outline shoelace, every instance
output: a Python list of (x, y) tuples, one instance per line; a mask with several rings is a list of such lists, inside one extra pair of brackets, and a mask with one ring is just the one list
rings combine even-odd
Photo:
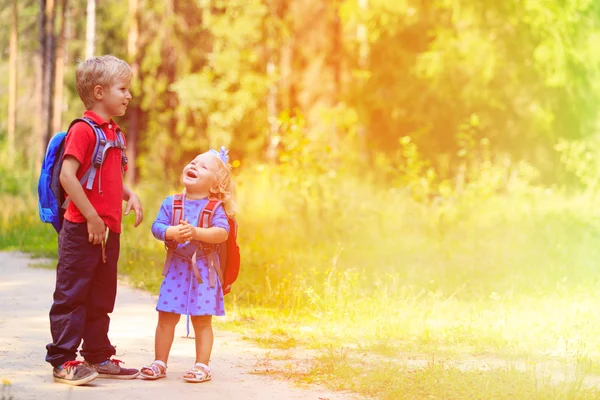
[(116, 359), (109, 359), (108, 361), (118, 366), (119, 366), (120, 363), (123, 363), (124, 365), (124, 362), (120, 360)]
[(74, 368), (80, 365), (81, 364), (83, 364), (83, 361), (80, 361), (75, 360), (71, 361), (68, 361), (64, 363), (63, 363), (62, 367), (63, 369)]

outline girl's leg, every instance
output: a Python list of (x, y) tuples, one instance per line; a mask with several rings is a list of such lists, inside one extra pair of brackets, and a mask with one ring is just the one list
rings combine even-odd
[(214, 336), (213, 338), (212, 321), (212, 315), (207, 315), (205, 316), (192, 316), (191, 318), (195, 334), (196, 356), (196, 362), (199, 362), (208, 365), (212, 351)]
[(165, 312), (159, 311), (159, 316), (155, 336), (155, 360), (149, 365), (143, 366), (141, 369), (141, 378), (149, 380), (153, 380), (165, 377), (166, 371), (166, 367), (171, 346), (173, 342), (175, 328), (180, 318), (179, 314)]
[(167, 364), (170, 351), (174, 338), (175, 328), (180, 318), (180, 314), (159, 311), (159, 315), (155, 338), (155, 359), (162, 361)]

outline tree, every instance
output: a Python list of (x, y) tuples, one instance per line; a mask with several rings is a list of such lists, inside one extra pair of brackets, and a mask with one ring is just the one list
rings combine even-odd
[(60, 8), (59, 31), (57, 39), (56, 58), (55, 64), (56, 64), (54, 80), (55, 80), (54, 88), (55, 88), (53, 109), (54, 113), (52, 121), (52, 132), (58, 132), (61, 128), (62, 120), (61, 120), (63, 105), (64, 72), (65, 70), (65, 60), (67, 53), (66, 27), (67, 23), (68, 0), (60, 0)]
[[(127, 181), (129, 185), (133, 185), (136, 181), (137, 175), (136, 161), (137, 157), (137, 143), (139, 128), (139, 117), (140, 111), (136, 100), (129, 103), (128, 117), (127, 146), (129, 161), (127, 177)], [(127, 49), (128, 51), (128, 57), (133, 73), (133, 82), (136, 87), (140, 86), (138, 81), (139, 75), (138, 47), (139, 29), (139, 0), (129, 0), (129, 20), (128, 43)]]
[(37, 89), (39, 110), (38, 111), (39, 118), (35, 128), (39, 136), (39, 140), (35, 140), (35, 170), (39, 169), (45, 148), (51, 136), (52, 128), (52, 104), (54, 80), (54, 27), (55, 5), (54, 0), (40, 0), (39, 19), (39, 48), (38, 57), (39, 57), (37, 77)]
[(96, 8), (96, 4), (95, 0), (87, 0), (86, 26), (86, 50), (85, 54), (86, 60), (94, 56), (96, 35), (95, 32), (96, 28), (95, 26)]
[(281, 111), (281, 104), (280, 83), (284, 80), (281, 76), (281, 61), (280, 64), (279, 78), (277, 75), (277, 61), (282, 59), (281, 42), (275, 39), (281, 36), (282, 28), (280, 21), (285, 12), (286, 0), (281, 1), (275, 0), (268, 3), (268, 16), (265, 22), (265, 37), (271, 40), (267, 40), (266, 49), (266, 74), (269, 81), (269, 86), (266, 103), (268, 127), (267, 132), (265, 157), (268, 162), (273, 163), (277, 162), (277, 153), (279, 142), (279, 115)]
[(12, 0), (12, 22), (10, 39), (9, 62), (9, 88), (8, 111), (8, 147), (9, 157), (12, 157), (15, 151), (16, 114), (17, 88), (17, 67), (18, 45), (18, 13), (17, 0)]
[(336, 106), (341, 98), (342, 54), (342, 28), (339, 16), (340, 1), (316, 2), (308, 0), (294, 0), (287, 5), (281, 20), (285, 21), (287, 33), (282, 49), (282, 92), (284, 108), (293, 112), (300, 111), (306, 117), (307, 127), (312, 136), (328, 136), (323, 143), (335, 144), (336, 136), (329, 123), (324, 121), (323, 113)]
[(56, 61), (55, 36), (54, 28), (55, 29), (56, 4), (55, 0), (41, 0), (45, 6), (42, 30), (43, 30), (42, 36), (43, 44), (42, 49), (43, 53), (42, 66), (42, 103), (43, 139), (44, 149), (53, 134), (53, 113)]

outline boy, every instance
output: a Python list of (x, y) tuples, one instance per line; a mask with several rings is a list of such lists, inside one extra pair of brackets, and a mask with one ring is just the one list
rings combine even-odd
[[(60, 181), (70, 201), (65, 212), (63, 224), (58, 240), (58, 262), (54, 301), (49, 314), (53, 343), (48, 344), (46, 360), (53, 366), (54, 381), (74, 385), (86, 384), (97, 377), (132, 379), (138, 375), (139, 370), (121, 368), (118, 360), (110, 359), (116, 352), (108, 337), (110, 319), (108, 314), (112, 312), (115, 304), (117, 284), (117, 263), (119, 255), (122, 212), (122, 200), (127, 201), (125, 215), (132, 210), (136, 213), (135, 228), (139, 225), (144, 217), (139, 197), (123, 184), (124, 155), (119, 147), (109, 148), (89, 190), (83, 187), (80, 180), (89, 167), (96, 144), (96, 136), (92, 128), (84, 122), (77, 122), (70, 130), (65, 142), (65, 148)], [(128, 103), (132, 97), (129, 90), (132, 71), (127, 63), (113, 56), (102, 56), (89, 59), (79, 64), (76, 71), (76, 89), (87, 110), (83, 115), (102, 129), (109, 141), (116, 140), (119, 127), (110, 117), (124, 115)], [(75, 361), (77, 349), (83, 339), (83, 345), (81, 353), (86, 362)]]

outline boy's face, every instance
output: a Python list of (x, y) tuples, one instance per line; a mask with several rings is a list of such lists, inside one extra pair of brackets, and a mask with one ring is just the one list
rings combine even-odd
[(184, 167), (182, 177), (182, 181), (186, 188), (186, 193), (208, 196), (211, 188), (216, 182), (218, 169), (218, 161), (215, 156), (207, 153), (204, 153), (197, 156), (194, 160)]
[[(100, 93), (96, 92), (97, 104), (99, 110), (109, 117), (118, 116), (122, 116), (125, 114), (127, 106), (132, 97), (129, 91), (130, 87), (130, 79), (120, 78), (116, 78), (111, 86), (104, 87), (100, 87)], [(99, 88), (97, 85), (95, 91)]]

